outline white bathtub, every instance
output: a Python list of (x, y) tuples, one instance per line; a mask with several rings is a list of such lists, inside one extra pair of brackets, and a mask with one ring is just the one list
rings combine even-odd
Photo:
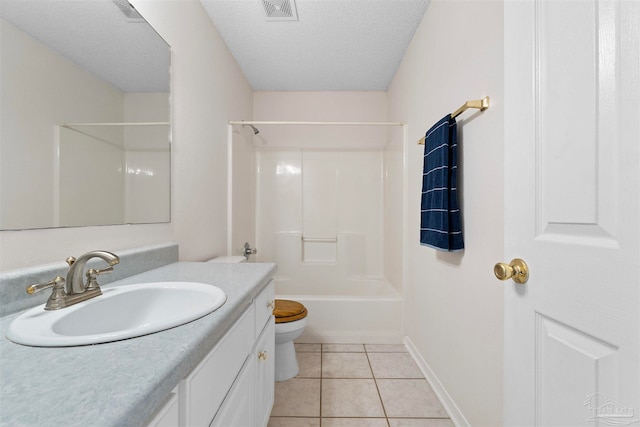
[(358, 280), (330, 281), (322, 283), (304, 283), (297, 281), (276, 278), (276, 299), (289, 299), (301, 302), (308, 310), (308, 323), (302, 336), (295, 342), (310, 343), (349, 343), (394, 344), (402, 342), (402, 301), (401, 296), (394, 287), (385, 280)]

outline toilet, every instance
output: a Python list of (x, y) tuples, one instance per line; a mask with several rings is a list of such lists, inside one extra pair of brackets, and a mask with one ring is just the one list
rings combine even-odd
[[(290, 300), (282, 300), (276, 299), (275, 302), (273, 312), (275, 319), (275, 380), (278, 381), (285, 381), (294, 377), (300, 372), (293, 341), (301, 335), (307, 323), (307, 310), (304, 305), (298, 302)], [(207, 261), (214, 263), (235, 263), (246, 262), (245, 256), (222, 256)]]
[(307, 323), (307, 310), (304, 305), (298, 302), (290, 300), (282, 300), (276, 299), (273, 312), (275, 317), (275, 381), (285, 381), (294, 377), (299, 373), (299, 368), (293, 341), (301, 335)]

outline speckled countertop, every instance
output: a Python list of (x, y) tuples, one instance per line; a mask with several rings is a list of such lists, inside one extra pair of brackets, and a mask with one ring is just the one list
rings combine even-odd
[(72, 426), (91, 427), (114, 426), (143, 426), (160, 406), (175, 386), (191, 372), (251, 303), (252, 299), (264, 288), (275, 271), (275, 264), (234, 264), (182, 262), (172, 264), (115, 282), (105, 287), (156, 281), (187, 281), (209, 283), (224, 290), (228, 298), (225, 304), (215, 312), (187, 324), (164, 331), (137, 338), (102, 344), (76, 347), (44, 348), (23, 346), (8, 341), (4, 335), (9, 323), (21, 313), (0, 318), (0, 426)]

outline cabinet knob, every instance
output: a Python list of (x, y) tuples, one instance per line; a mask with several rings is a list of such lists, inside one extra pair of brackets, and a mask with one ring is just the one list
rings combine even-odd
[(258, 352), (258, 356), (259, 360), (267, 360), (267, 352), (266, 350)]

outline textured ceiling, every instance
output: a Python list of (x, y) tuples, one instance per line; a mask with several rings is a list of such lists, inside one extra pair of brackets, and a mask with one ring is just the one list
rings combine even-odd
[[(386, 90), (427, 7), (429, 0), (296, 0), (298, 21), (267, 21), (261, 0), (201, 0), (205, 8), (254, 90), (337, 90)], [(126, 92), (144, 92), (167, 91), (169, 86), (169, 52), (165, 43), (147, 24), (130, 22), (111, 0), (0, 0), (0, 16), (65, 56)]]
[(0, 0), (0, 16), (64, 56), (125, 92), (165, 92), (169, 90), (170, 51), (167, 44), (147, 23), (128, 19), (111, 0)]
[(267, 21), (261, 0), (201, 0), (208, 13), (239, 65), (254, 90), (357, 91), (382, 91), (387, 90), (408, 45), (427, 8), (428, 0), (296, 0), (298, 21)]

